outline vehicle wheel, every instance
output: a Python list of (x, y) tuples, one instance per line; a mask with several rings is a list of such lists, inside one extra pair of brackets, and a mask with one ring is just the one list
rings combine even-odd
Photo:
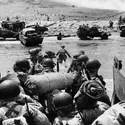
[(28, 45), (26, 41), (24, 44), (24, 46), (26, 46), (27, 48)]
[(3, 37), (4, 40), (7, 38)]
[(19, 36), (18, 37), (17, 35), (16, 40), (19, 40)]
[(87, 37), (82, 37), (79, 39), (83, 40), (87, 40)]
[(102, 40), (104, 40), (108, 39), (108, 35), (106, 34), (102, 34), (101, 37)]
[(125, 37), (125, 32), (120, 32), (120, 37)]
[(19, 34), (18, 34), (15, 36), (16, 40), (19, 40), (20, 38)]

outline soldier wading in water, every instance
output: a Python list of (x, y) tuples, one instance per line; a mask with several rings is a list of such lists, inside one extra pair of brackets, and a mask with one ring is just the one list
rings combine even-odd
[(61, 63), (64, 61), (65, 63), (67, 58), (67, 55), (70, 59), (71, 57), (67, 50), (66, 50), (64, 45), (62, 45), (60, 50), (58, 51), (56, 55), (59, 57), (57, 57), (60, 64)]

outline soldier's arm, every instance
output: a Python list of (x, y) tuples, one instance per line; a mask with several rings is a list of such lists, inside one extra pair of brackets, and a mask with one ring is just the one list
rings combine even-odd
[(55, 54), (58, 55), (59, 55), (59, 51)]
[(67, 50), (65, 50), (65, 51), (69, 58), (71, 58), (71, 57)]
[(60, 123), (62, 123), (58, 117), (54, 119), (53, 125), (63, 125)]
[(82, 94), (82, 89), (83, 83), (75, 95), (74, 98), (76, 101)]
[(99, 75), (98, 77), (100, 81), (101, 81), (104, 86), (106, 85), (106, 82), (104, 80), (102, 75)]
[(30, 69), (28, 73), (30, 75), (34, 75), (35, 69), (35, 65), (33, 64)]
[(67, 73), (69, 73), (70, 72), (73, 65), (73, 61), (72, 61), (69, 68), (68, 67)]

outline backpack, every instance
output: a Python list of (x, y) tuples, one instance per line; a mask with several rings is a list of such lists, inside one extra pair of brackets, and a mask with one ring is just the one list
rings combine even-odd
[(75, 116), (70, 118), (66, 117), (59, 117), (55, 118), (54, 123), (53, 121), (53, 125), (84, 125), (82, 121), (82, 119), (80, 115), (78, 114), (76, 115)]

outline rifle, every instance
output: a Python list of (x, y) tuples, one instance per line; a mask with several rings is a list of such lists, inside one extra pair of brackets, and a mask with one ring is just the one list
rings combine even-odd
[(59, 72), (59, 59), (57, 57), (57, 72)]
[(27, 100), (26, 96), (25, 99), (25, 100), (28, 114), (24, 114), (25, 119), (26, 117), (26, 123), (27, 121), (28, 125), (34, 125), (34, 118), (32, 113), (30, 112)]
[(27, 100), (26, 96), (25, 99), (25, 101), (27, 109), (27, 111), (29, 115), (29, 116), (33, 116), (32, 115), (30, 112)]
[(83, 67), (85, 71), (86, 77), (87, 75), (88, 80), (92, 80), (91, 79), (88, 69), (87, 69), (85, 64), (83, 64)]

